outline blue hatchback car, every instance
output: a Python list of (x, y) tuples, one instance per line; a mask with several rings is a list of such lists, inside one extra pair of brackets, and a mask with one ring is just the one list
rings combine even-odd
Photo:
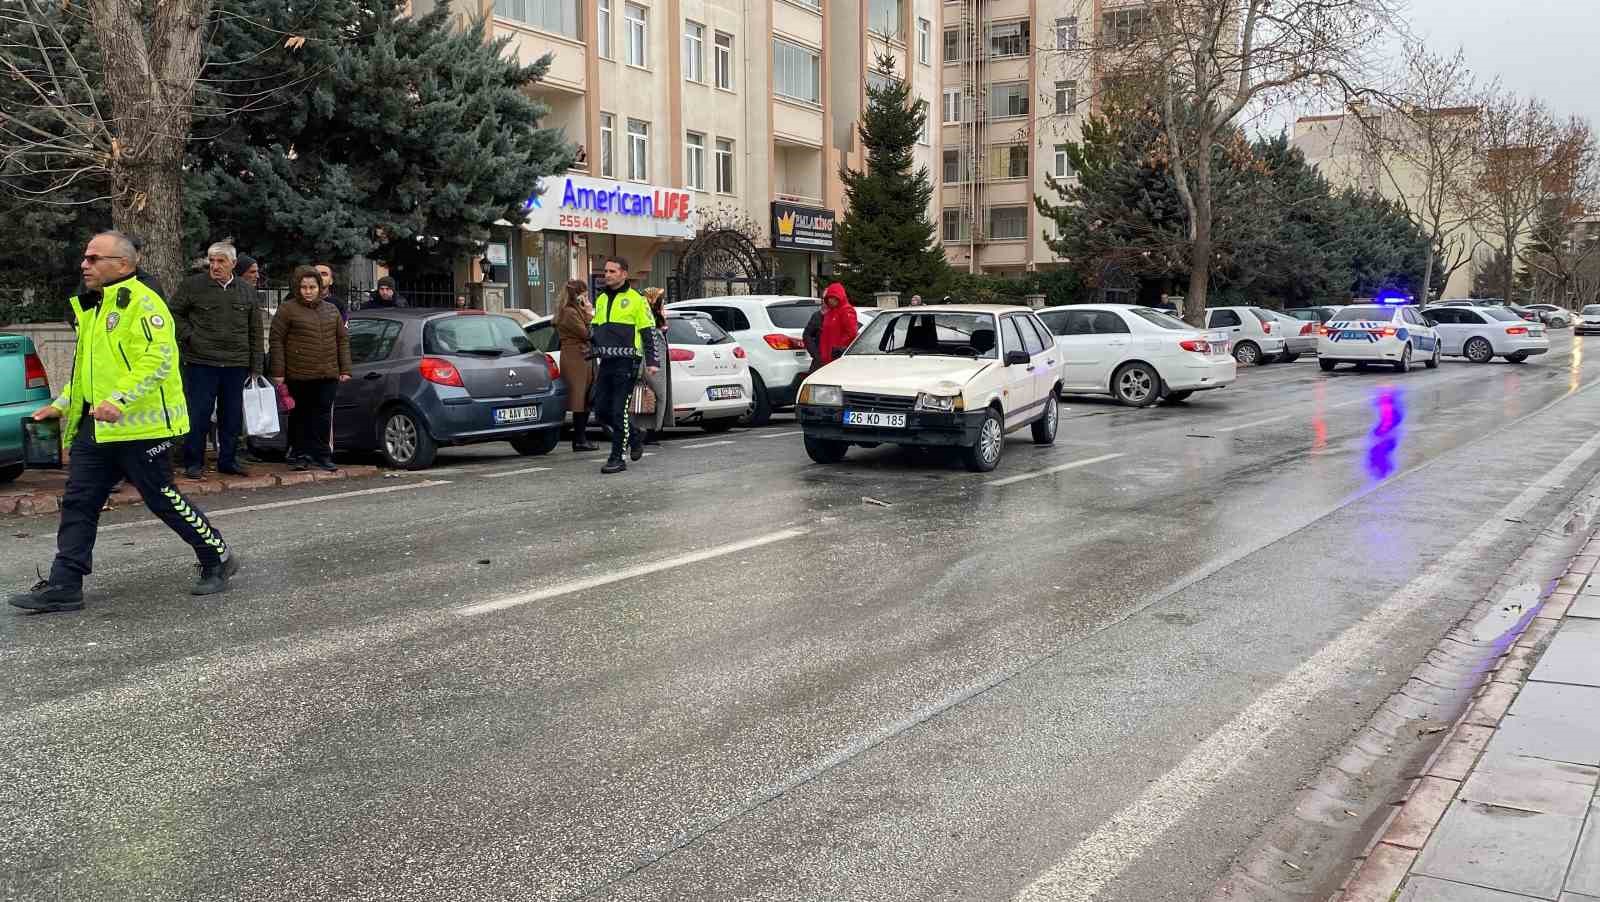
[(24, 470), (23, 421), (51, 399), (46, 371), (29, 336), (0, 332), (0, 483), (8, 483), (18, 478)]
[[(558, 446), (566, 407), (566, 389), (553, 356), (535, 349), (517, 322), (509, 317), (472, 310), (401, 308), (357, 312), (349, 320), (352, 378), (339, 386), (333, 412), (335, 449), (339, 451), (378, 451), (391, 467), (417, 470), (432, 465), (439, 447), (505, 440), (523, 455), (545, 455)], [(283, 443), (253, 439), (256, 448)]]

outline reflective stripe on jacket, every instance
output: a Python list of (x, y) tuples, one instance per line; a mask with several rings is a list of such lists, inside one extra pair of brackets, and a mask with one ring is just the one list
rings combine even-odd
[(629, 287), (615, 292), (602, 293), (595, 300), (595, 312), (592, 323), (591, 352), (603, 358), (628, 357), (637, 358), (643, 356), (648, 366), (660, 366), (656, 345), (644, 340), (645, 333), (656, 326), (647, 301), (640, 293)]

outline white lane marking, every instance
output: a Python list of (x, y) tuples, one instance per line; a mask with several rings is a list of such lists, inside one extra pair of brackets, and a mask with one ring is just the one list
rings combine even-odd
[(716, 441), (703, 442), (692, 444), (681, 446), (687, 449), (693, 449), (735, 444), (735, 440), (720, 440)]
[[(450, 480), (427, 480), (419, 482), (337, 493), (284, 501), (215, 510), (204, 511), (207, 518), (212, 519), (237, 514), (279, 509), (354, 497), (385, 494), (450, 484)], [(117, 531), (158, 524), (163, 521), (153, 518), (100, 527), (99, 532)]]
[(624, 569), (599, 576), (562, 583), (549, 587), (459, 608), (454, 612), (462, 616), (473, 616), (502, 610), (590, 589), (696, 563), (787, 540), (807, 534), (810, 530), (801, 526), (766, 534)]
[(986, 485), (995, 486), (1003, 486), (1049, 475), (1121, 457), (1124, 453), (1112, 453), (1061, 464), (1036, 471), (988, 481)]
[(1213, 431), (1219, 433), (1227, 433), (1283, 421), (1289, 419), (1291, 415), (1282, 415), (1274, 417), (1231, 426), (1214, 429)]
[(801, 430), (790, 431), (775, 433), (769, 433), (756, 436), (759, 438), (766, 439), (784, 437), (790, 437), (804, 434)]
[(516, 475), (548, 471), (551, 469), (550, 467), (536, 466), (484, 474), (484, 478), (492, 479)]
[(1103, 825), (1017, 895), (1014, 902), (1089, 902), (1162, 837), (1163, 833), (1195, 810), (1210, 792), (1244, 762), (1267, 739), (1295, 720), (1314, 700), (1337, 688), (1349, 673), (1367, 666), (1382, 650), (1400, 624), (1449, 588), (1449, 581), (1480, 557), (1482, 548), (1493, 545), (1525, 514), (1600, 450), (1600, 436), (1594, 436), (1573, 451), (1452, 548), (1443, 557), (1292, 672), (1200, 744), (1173, 769), (1148, 786), (1138, 798)]

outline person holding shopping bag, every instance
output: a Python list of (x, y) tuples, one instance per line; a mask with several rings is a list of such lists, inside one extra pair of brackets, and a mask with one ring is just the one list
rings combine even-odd
[(290, 416), (290, 444), (299, 453), (293, 468), (302, 471), (314, 465), (326, 471), (335, 471), (330, 443), (332, 409), (339, 384), (350, 379), (351, 362), (348, 330), (338, 308), (323, 298), (320, 278), (314, 267), (297, 267), (291, 281), (294, 298), (283, 303), (271, 323), (269, 373), (275, 382), (286, 385), (294, 403)]

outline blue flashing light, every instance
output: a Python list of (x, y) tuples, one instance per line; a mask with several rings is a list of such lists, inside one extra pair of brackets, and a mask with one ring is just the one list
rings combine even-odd
[(1375, 299), (1378, 304), (1385, 305), (1400, 305), (1415, 304), (1414, 300), (1409, 296), (1400, 292), (1380, 292)]

